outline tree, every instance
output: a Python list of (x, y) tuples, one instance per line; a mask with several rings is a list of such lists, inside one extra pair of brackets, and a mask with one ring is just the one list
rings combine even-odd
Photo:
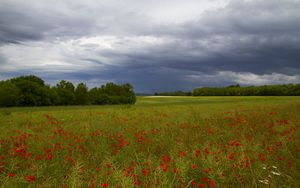
[(18, 105), (23, 106), (41, 106), (42, 104), (42, 86), (35, 82), (22, 78), (18, 79), (17, 79), (14, 81), (16, 86), (17, 86), (21, 93), (21, 94), (18, 100)]
[(89, 99), (92, 105), (93, 104), (99, 104), (97, 105), (104, 104), (134, 104), (136, 101), (136, 97), (132, 86), (129, 84), (118, 85), (113, 83), (108, 83), (105, 85), (103, 85), (99, 88), (94, 88), (89, 91)]
[(75, 89), (74, 85), (70, 82), (63, 80), (62, 80), (56, 85), (55, 90), (59, 97), (59, 105), (71, 105), (75, 104), (75, 95), (74, 91)]
[(11, 81), (6, 81), (4, 82), (0, 82), (0, 106), (3, 107), (7, 107), (16, 106), (18, 104), (18, 100), (20, 96), (20, 91), (17, 86), (10, 82)]
[(83, 83), (79, 83), (76, 88), (75, 91), (75, 100), (76, 104), (81, 105), (89, 104), (88, 103), (88, 90), (87, 86)]
[(75, 88), (72, 82), (67, 81), (63, 80), (61, 80), (57, 85), (56, 84), (57, 88), (65, 89), (73, 93), (75, 92)]
[(16, 83), (22, 80), (25, 80), (36, 83), (37, 84), (40, 86), (45, 86), (44, 81), (40, 78), (34, 75), (29, 75), (27, 76), (22, 76), (11, 79), (12, 84), (13, 83)]

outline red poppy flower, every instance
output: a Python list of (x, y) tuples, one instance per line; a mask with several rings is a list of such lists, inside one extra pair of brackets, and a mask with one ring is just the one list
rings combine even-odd
[(52, 153), (51, 155), (50, 153), (47, 157), (47, 160), (51, 160), (53, 157)]
[(234, 158), (234, 153), (233, 152), (228, 155), (228, 159), (233, 160)]
[(176, 168), (174, 168), (173, 171), (175, 174), (178, 173), (178, 169)]
[(208, 149), (208, 148), (205, 147), (204, 150), (206, 154), (209, 154), (210, 153)]
[(102, 182), (101, 187), (108, 187), (110, 185), (107, 183), (103, 183)]
[(25, 176), (25, 180), (28, 182), (34, 182), (36, 179), (36, 177), (34, 176)]
[(197, 169), (199, 167), (195, 164), (193, 164), (192, 167), (192, 169)]
[(215, 184), (213, 180), (210, 180), (209, 184), (210, 186), (210, 188), (214, 188), (215, 186)]
[(258, 155), (261, 161), (265, 161), (266, 159), (263, 154), (259, 153)]
[(201, 151), (202, 150), (198, 149), (197, 148), (195, 156), (198, 157), (200, 156)]
[(135, 181), (134, 185), (136, 186), (140, 186), (141, 185), (141, 181), (137, 180), (138, 181)]

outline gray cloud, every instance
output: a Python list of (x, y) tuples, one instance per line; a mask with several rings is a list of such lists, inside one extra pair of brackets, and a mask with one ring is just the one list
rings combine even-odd
[(240, 0), (222, 1), (218, 0), (210, 1), (201, 1), (191, 0), (184, 3), (180, 1), (165, 1), (162, 5), (161, 1), (142, 2), (135, 0), (128, 0), (120, 2), (113, 0), (100, 2), (91, 0), (85, 1), (54, 1), (50, 2), (10, 0), (0, 2), (0, 78), (38, 72), (43, 78), (52, 83), (58, 78), (78, 81), (82, 80), (94, 85), (108, 81), (133, 83), (137, 91), (142, 92), (177, 90), (188, 90), (200, 85), (225, 85), (239, 82), (246, 85), (276, 83), (294, 83), (299, 82), (300, 58), (300, 0), (258, 0), (244, 1)]

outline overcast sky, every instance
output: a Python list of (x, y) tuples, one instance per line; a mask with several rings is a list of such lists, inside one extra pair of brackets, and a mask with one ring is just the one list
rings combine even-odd
[(125, 0), (0, 0), (0, 80), (22, 75), (34, 74), (44, 79), (47, 83), (54, 84), (62, 79), (69, 80), (75, 83), (84, 82), (90, 87), (98, 86), (110, 81), (118, 83), (131, 83), (137, 92), (152, 93), (156, 91), (190, 90), (196, 87), (205, 86), (225, 86), (230, 84), (253, 85), (295, 83), (300, 83), (300, 0)]

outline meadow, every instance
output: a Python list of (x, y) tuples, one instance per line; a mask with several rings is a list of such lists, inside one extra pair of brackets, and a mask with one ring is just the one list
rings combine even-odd
[(198, 187), (203, 188), (226, 187), (300, 187), (300, 97), (138, 97), (136, 105), (125, 105), (45, 107), (0, 108), (0, 187), (57, 187), (61, 188), (74, 187), (176, 187)]

